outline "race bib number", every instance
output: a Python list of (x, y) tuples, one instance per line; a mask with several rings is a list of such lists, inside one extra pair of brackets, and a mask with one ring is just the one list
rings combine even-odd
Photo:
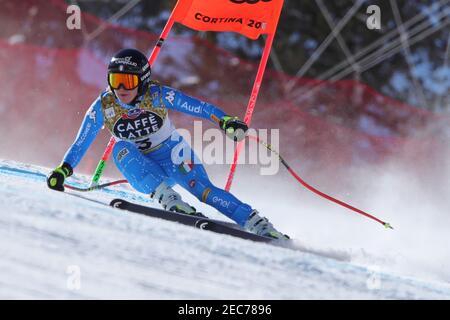
[(146, 138), (141, 140), (135, 141), (135, 143), (138, 149), (143, 152), (147, 151), (152, 148), (152, 143), (150, 138)]

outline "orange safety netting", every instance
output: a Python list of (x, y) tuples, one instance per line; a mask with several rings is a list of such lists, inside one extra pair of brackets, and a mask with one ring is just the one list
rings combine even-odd
[[(70, 30), (66, 27), (67, 5), (64, 1), (27, 0), (15, 1), (2, 1), (0, 16), (0, 115), (1, 157), (53, 166), (58, 163), (74, 138), (86, 110), (106, 85), (106, 66), (111, 54), (124, 47), (135, 47), (149, 54), (156, 42), (158, 35), (111, 25), (90, 15), (82, 13), (82, 30)], [(265, 75), (252, 122), (254, 128), (280, 128), (280, 151), (293, 166), (299, 163), (323, 170), (335, 170), (353, 163), (375, 163), (406, 149), (411, 150), (416, 163), (428, 161), (430, 156), (440, 145), (435, 132), (431, 133), (425, 130), (430, 122), (443, 121), (440, 117), (381, 95), (369, 87), (356, 81), (321, 82), (322, 86), (316, 91), (319, 80), (296, 78), (268, 69)], [(241, 60), (232, 54), (198, 38), (182, 37), (172, 34), (165, 43), (153, 71), (153, 77), (184, 92), (220, 106), (229, 114), (243, 117), (258, 64)], [(102, 132), (78, 170), (92, 173), (104, 149), (109, 135)], [(178, 127), (192, 129), (192, 119), (185, 115), (171, 113)], [(295, 84), (292, 91), (286, 90), (286, 85), (290, 80)], [(100, 29), (94, 38), (88, 36)]]

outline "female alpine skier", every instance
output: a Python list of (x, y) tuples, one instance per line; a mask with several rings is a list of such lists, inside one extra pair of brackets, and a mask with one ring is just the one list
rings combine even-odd
[(212, 206), (250, 232), (278, 239), (290, 238), (276, 230), (267, 218), (260, 216), (257, 211), (247, 204), (242, 202), (230, 193), (215, 186), (211, 183), (203, 166), (188, 144), (178, 133), (168, 117), (168, 110), (171, 109), (209, 120), (220, 126), (228, 136), (236, 141), (244, 140), (247, 125), (236, 117), (231, 117), (215, 106), (186, 95), (175, 89), (162, 85), (150, 79), (151, 68), (145, 55), (136, 49), (122, 49), (113, 56), (108, 66), (108, 82), (109, 88), (100, 94), (87, 111), (75, 140), (66, 153), (60, 165), (47, 176), (47, 184), (49, 188), (64, 192), (64, 179), (70, 176), (103, 126), (107, 128), (117, 141), (112, 152), (116, 166), (134, 189), (149, 195), (160, 203), (164, 209), (190, 215), (198, 215), (195, 208), (183, 201), (179, 193), (171, 188), (177, 183), (201, 201)]

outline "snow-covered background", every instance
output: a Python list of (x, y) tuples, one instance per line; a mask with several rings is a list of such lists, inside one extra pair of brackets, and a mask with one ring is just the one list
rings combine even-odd
[[(275, 207), (287, 214), (277, 219), (275, 214), (269, 215), (283, 228), (305, 246), (325, 252), (340, 252), (337, 256), (345, 260), (337, 260), (309, 253), (247, 241), (196, 229), (175, 223), (124, 212), (104, 205), (117, 196), (150, 205), (149, 200), (133, 192), (126, 186), (77, 195), (72, 192), (62, 193), (51, 191), (46, 186), (44, 178), (49, 169), (1, 159), (0, 167), (0, 298), (51, 299), (126, 299), (130, 298), (145, 299), (450, 299), (450, 287), (446, 242), (437, 242), (441, 230), (433, 230), (434, 239), (421, 238), (425, 235), (410, 233), (407, 225), (399, 224), (409, 212), (392, 217), (399, 230), (389, 231), (357, 219), (346, 219), (348, 225), (344, 232), (338, 230), (346, 213), (334, 213), (311, 207), (306, 213), (295, 207), (272, 205), (270, 199), (259, 197), (260, 205), (266, 208)], [(86, 185), (89, 179), (77, 174), (70, 182), (76, 185)], [(210, 216), (220, 218), (219, 214), (209, 211)], [(423, 249), (434, 242), (435, 248)], [(424, 272), (430, 257), (428, 273)], [(306, 214), (311, 214), (311, 219), (305, 220)], [(382, 250), (387, 244), (390, 249)]]

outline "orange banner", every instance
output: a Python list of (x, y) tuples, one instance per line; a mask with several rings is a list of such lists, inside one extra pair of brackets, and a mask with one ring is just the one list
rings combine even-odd
[(262, 34), (274, 34), (276, 30), (278, 21), (280, 15), (284, 0), (178, 0), (175, 12), (175, 21), (195, 30), (206, 31), (237, 32), (251, 39), (256, 39)]

